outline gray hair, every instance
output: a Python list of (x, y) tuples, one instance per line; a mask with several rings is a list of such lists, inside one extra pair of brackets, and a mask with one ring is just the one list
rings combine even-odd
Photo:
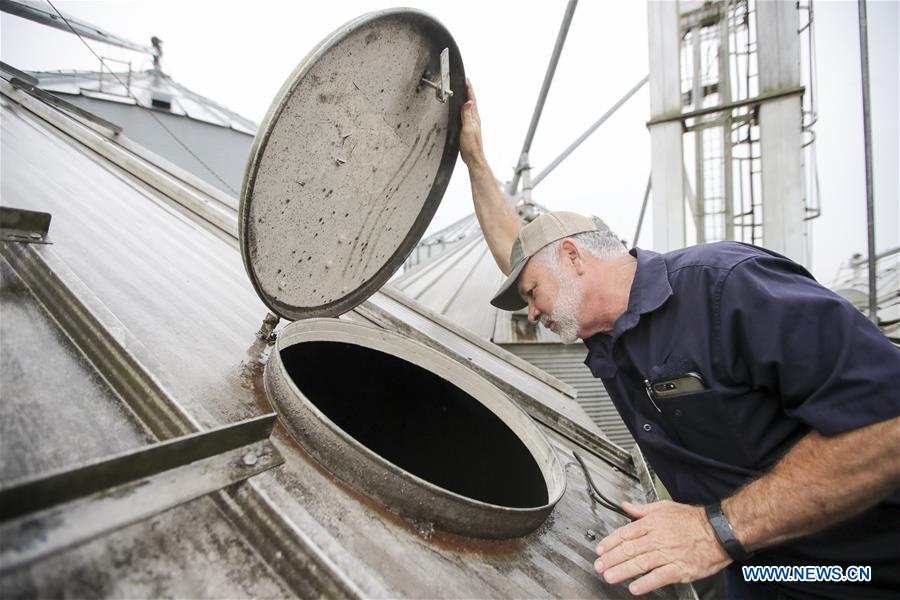
[[(598, 259), (607, 260), (627, 254), (627, 250), (623, 243), (599, 217), (593, 216), (590, 218), (598, 229), (595, 231), (583, 232), (570, 237), (578, 242), (583, 249)], [(550, 243), (539, 251), (534, 257), (550, 268), (557, 277), (561, 274), (558, 258), (559, 251), (562, 241), (569, 238), (564, 238)]]

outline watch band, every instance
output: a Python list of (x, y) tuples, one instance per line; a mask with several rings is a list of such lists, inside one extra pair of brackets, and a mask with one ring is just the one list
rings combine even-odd
[(706, 505), (705, 510), (707, 517), (716, 537), (731, 559), (737, 562), (743, 561), (749, 558), (753, 554), (747, 552), (740, 543), (734, 534), (733, 530), (724, 513), (720, 503)]

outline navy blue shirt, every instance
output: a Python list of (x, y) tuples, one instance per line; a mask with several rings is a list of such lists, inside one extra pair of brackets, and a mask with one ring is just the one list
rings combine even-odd
[[(662, 254), (636, 249), (637, 268), (626, 312), (616, 321), (612, 335), (598, 334), (584, 341), (590, 351), (585, 362), (595, 376), (601, 378), (626, 425), (673, 498), (682, 503), (707, 504), (724, 499), (771, 468), (797, 441), (813, 430), (827, 436), (900, 416), (900, 352), (853, 306), (817, 283), (803, 267), (773, 252), (736, 242), (719, 242)], [(900, 494), (896, 494), (855, 518), (808, 537), (757, 553), (754, 564), (822, 564), (871, 565), (877, 583), (862, 590), (876, 592), (882, 584), (900, 586)], [(651, 401), (643, 382), (677, 378), (691, 372), (701, 374), (707, 390)], [(825, 586), (792, 586), (792, 593), (802, 589), (848, 594), (842, 583)]]

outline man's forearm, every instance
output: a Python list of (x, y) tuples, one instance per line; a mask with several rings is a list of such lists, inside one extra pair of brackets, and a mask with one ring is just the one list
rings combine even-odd
[[(725, 514), (744, 548), (751, 551), (808, 534), (855, 515), (876, 503), (900, 485), (900, 417), (891, 420), (830, 437), (812, 433), (803, 438), (781, 459), (771, 472), (748, 485), (722, 503)], [(663, 501), (644, 505), (622, 505), (637, 520), (614, 531), (600, 542), (594, 568), (610, 583), (618, 583), (638, 576), (628, 587), (633, 594), (642, 594), (672, 583), (694, 581), (718, 572), (731, 561), (715, 537), (702, 507)]]
[(521, 226), (518, 218), (502, 193), (492, 172), (486, 161), (473, 162), (469, 167), (469, 173), (475, 211), (484, 236), (496, 262), (504, 274), (508, 274), (511, 268), (509, 261), (510, 250)]
[(900, 485), (900, 417), (891, 420), (828, 437), (812, 432), (795, 445), (768, 474), (751, 483), (722, 503), (723, 509), (740, 543), (750, 551), (806, 535), (853, 516), (878, 502)]

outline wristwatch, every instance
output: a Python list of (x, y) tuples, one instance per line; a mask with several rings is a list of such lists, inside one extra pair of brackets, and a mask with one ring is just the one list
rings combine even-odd
[(733, 561), (738, 562), (746, 560), (752, 556), (752, 553), (748, 553), (743, 547), (735, 536), (732, 528), (723, 511), (720, 503), (716, 503), (705, 506), (705, 511), (710, 524), (719, 542)]

